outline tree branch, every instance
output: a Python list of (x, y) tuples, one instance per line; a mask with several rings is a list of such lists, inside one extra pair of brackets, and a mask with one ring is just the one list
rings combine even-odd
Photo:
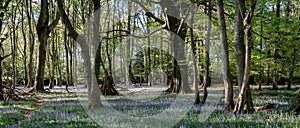
[(47, 33), (48, 34), (53, 31), (53, 30), (57, 25), (60, 19), (60, 15), (59, 11), (57, 11), (56, 18), (48, 27), (47, 30), (48, 28)]
[(133, 0), (131, 1), (137, 4), (147, 13), (144, 14), (153, 20), (153, 21), (160, 24), (160, 25), (164, 25), (166, 23), (164, 21), (158, 18), (152, 14), (149, 10), (149, 9), (146, 8), (142, 3), (137, 1), (138, 0)]
[(7, 0), (3, 6), (3, 9), (6, 9), (7, 8), (9, 4), (12, 0)]
[(1, 55), (0, 60), (0, 62), (3, 61), (3, 60), (13, 54), (11, 53), (7, 55), (6, 55), (2, 57)]
[(56, 0), (57, 2), (59, 11), (62, 21), (65, 25), (69, 32), (69, 35), (75, 40), (77, 40), (77, 38), (79, 35), (75, 30), (70, 22), (70, 20), (69, 20), (67, 15), (66, 14), (64, 9), (63, 8), (63, 1), (61, 0)]

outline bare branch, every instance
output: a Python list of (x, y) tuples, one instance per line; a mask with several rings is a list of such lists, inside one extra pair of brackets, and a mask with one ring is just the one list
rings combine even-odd
[(164, 25), (166, 23), (164, 21), (158, 18), (152, 14), (149, 10), (149, 9), (146, 8), (142, 3), (137, 1), (138, 0), (132, 0), (133, 2), (137, 4), (147, 13), (144, 14), (153, 20), (153, 21), (160, 24), (160, 25)]
[(7, 55), (6, 55), (2, 57), (1, 55), (0, 60), (0, 61), (4, 61), (3, 60), (13, 54), (11, 53)]
[(62, 19), (62, 21), (65, 25), (68, 30), (71, 37), (75, 40), (77, 40), (78, 35), (79, 35), (75, 30), (70, 22), (70, 20), (69, 20), (67, 15), (66, 14), (64, 9), (63, 8), (63, 1), (61, 0), (57, 0), (58, 7), (60, 15)]
[(59, 11), (57, 11), (56, 18), (48, 27), (47, 30), (48, 28), (47, 34), (48, 34), (53, 31), (53, 30), (57, 25), (60, 19), (60, 15)]

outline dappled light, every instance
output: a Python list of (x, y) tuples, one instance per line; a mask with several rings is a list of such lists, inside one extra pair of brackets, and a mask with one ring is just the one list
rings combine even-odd
[(0, 0), (0, 128), (41, 128), (48, 127), (59, 128), (72, 127), (135, 128), (217, 128), (264, 127), (268, 128), (281, 127), (296, 128), (300, 126), (300, 19), (300, 1), (295, 0), (160, 0), (58, 0)]

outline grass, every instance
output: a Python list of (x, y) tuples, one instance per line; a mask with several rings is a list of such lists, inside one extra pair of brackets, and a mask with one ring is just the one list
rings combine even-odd
[[(229, 112), (224, 111), (222, 104), (223, 91), (221, 87), (213, 87), (209, 89), (209, 96), (206, 105), (198, 106), (192, 105), (193, 99), (193, 94), (178, 96), (171, 94), (166, 95), (162, 93), (154, 97), (148, 96), (152, 93), (147, 94), (130, 96), (126, 98), (119, 96), (106, 97), (107, 107), (103, 107), (92, 110), (88, 110), (82, 103), (86, 103), (85, 99), (81, 101), (77, 99), (84, 99), (84, 95), (76, 95), (76, 88), (71, 89), (72, 93), (66, 93), (63, 87), (57, 87), (48, 94), (37, 94), (31, 100), (12, 102), (0, 103), (0, 127), (30, 127), (34, 128), (47, 127), (113, 127), (159, 127), (174, 126), (175, 128), (222, 127), (228, 127), (232, 128), (237, 127), (285, 127), (290, 128), (299, 127), (300, 117), (295, 115), (288, 110), (291, 105), (296, 94), (296, 87), (289, 91), (282, 87), (278, 90), (273, 90), (268, 86), (264, 86), (262, 91), (256, 91), (256, 87), (253, 87), (253, 101), (255, 106), (261, 106), (270, 103), (274, 103), (277, 111), (268, 112), (266, 111), (249, 114), (245, 114), (235, 115)], [(41, 106), (37, 105), (37, 101), (42, 101)], [(25, 118), (26, 114), (31, 116)], [(188, 111), (184, 111), (185, 106)]]

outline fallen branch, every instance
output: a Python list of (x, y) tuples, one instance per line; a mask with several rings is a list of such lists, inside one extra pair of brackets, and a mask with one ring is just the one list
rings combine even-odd
[(268, 104), (264, 106), (254, 107), (255, 111), (256, 112), (267, 111), (271, 112), (272, 111), (276, 111), (275, 104)]

